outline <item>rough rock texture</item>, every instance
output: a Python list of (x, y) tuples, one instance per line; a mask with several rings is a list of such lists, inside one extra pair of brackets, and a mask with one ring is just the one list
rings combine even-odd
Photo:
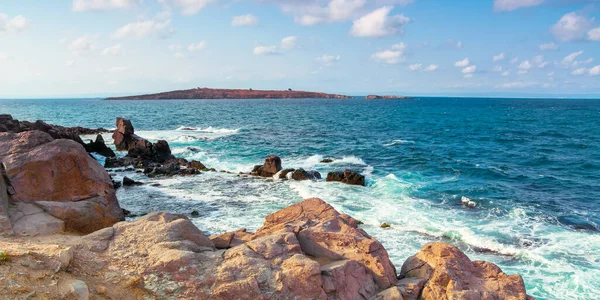
[(390, 95), (388, 95), (382, 96), (378, 95), (369, 95), (364, 98), (370, 100), (377, 99), (411, 99), (404, 96)]
[(407, 260), (402, 267), (401, 277), (411, 278), (415, 277), (427, 280), (422, 292), (422, 299), (506, 299), (523, 300), (527, 299), (526, 290), (521, 275), (507, 275), (497, 266), (489, 262), (477, 261), (473, 262), (457, 248), (451, 245), (437, 242), (426, 244), (421, 251)]
[[(320, 199), (311, 198), (267, 216), (263, 227), (255, 233), (259, 236), (282, 230), (291, 230), (296, 232), (302, 249), (305, 253), (314, 257), (332, 261), (348, 259), (357, 261), (370, 271), (380, 288), (386, 288), (396, 283), (396, 271), (389, 258), (387, 252), (379, 242), (357, 226), (358, 222), (349, 216), (341, 215), (332, 207)], [(353, 221), (348, 222), (349, 218)]]
[(176, 99), (258, 99), (273, 98), (277, 99), (300, 98), (307, 98), (346, 99), (350, 98), (349, 96), (314, 92), (283, 90), (255, 90), (249, 89), (245, 90), (235, 89), (221, 89), (195, 88), (197, 89), (182, 90), (166, 92), (155, 94), (121, 97), (115, 97), (105, 99), (107, 100), (154, 100), (163, 99), (167, 100)]
[(92, 152), (97, 153), (105, 157), (115, 157), (116, 155), (112, 149), (111, 149), (106, 145), (102, 135), (97, 135), (95, 141), (91, 141), (87, 144), (84, 145), (87, 151), (88, 152)]
[(357, 172), (352, 170), (346, 170), (342, 172), (332, 172), (328, 173), (326, 180), (328, 182), (340, 182), (351, 185), (356, 185), (365, 186), (365, 177)]
[(32, 203), (17, 202), (16, 204), (12, 204), (9, 208), (10, 219), (14, 233), (21, 235), (46, 235), (63, 232), (65, 228), (65, 222), (52, 216), (36, 205)]
[(253, 169), (250, 174), (256, 176), (267, 177), (272, 177), (280, 171), (282, 170), (282, 163), (281, 159), (277, 156), (268, 156), (265, 160), (263, 165), (256, 165)]
[(305, 171), (304, 169), (300, 168), (301, 169), (294, 170), (292, 174), (292, 179), (300, 181), (307, 180), (316, 180), (321, 179), (321, 175), (319, 172), (315, 171)]
[(12, 202), (34, 202), (45, 211), (54, 217), (65, 221), (65, 230), (86, 233), (109, 226), (123, 219), (123, 214), (116, 198), (114, 189), (109, 175), (93, 158), (89, 156), (81, 145), (73, 141), (64, 139), (55, 140), (49, 135), (40, 131), (27, 131), (18, 134), (10, 133), (0, 133), (0, 160), (5, 163), (8, 176), (16, 193), (12, 198)]
[(6, 232), (12, 233), (12, 226), (10, 221), (9, 212), (9, 196), (7, 192), (7, 186), (4, 179), (0, 173), (0, 234)]
[(321, 274), (323, 278), (323, 287), (329, 299), (368, 299), (380, 289), (373, 280), (373, 276), (366, 270), (364, 266), (357, 262), (352, 260), (341, 260), (325, 265), (321, 267)]

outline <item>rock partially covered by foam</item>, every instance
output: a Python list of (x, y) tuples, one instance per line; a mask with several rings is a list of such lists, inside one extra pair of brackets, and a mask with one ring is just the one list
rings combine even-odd
[(62, 139), (54, 140), (49, 134), (39, 131), (28, 131), (17, 134), (11, 133), (0, 133), (0, 161), (5, 163), (8, 177), (16, 193), (11, 196), (11, 201), (33, 203), (55, 218), (63, 221), (67, 231), (88, 233), (111, 225), (124, 219), (122, 210), (119, 206), (110, 176), (99, 163), (87, 154), (83, 146), (71, 140)]
[(494, 299), (523, 300), (528, 299), (522, 277), (518, 275), (506, 275), (499, 267), (492, 263), (481, 261), (472, 261), (456, 247), (444, 243), (436, 242), (427, 244), (415, 255), (406, 260), (401, 271), (400, 277), (425, 279), (426, 283), (422, 291), (422, 299)]
[(365, 177), (357, 172), (352, 170), (346, 170), (344, 171), (332, 172), (328, 173), (326, 180), (328, 182), (340, 182), (351, 185), (356, 185), (365, 186)]
[(264, 177), (271, 177), (277, 173), (282, 170), (282, 162), (280, 157), (272, 155), (266, 158), (263, 165), (258, 165), (254, 167), (250, 174), (252, 175)]

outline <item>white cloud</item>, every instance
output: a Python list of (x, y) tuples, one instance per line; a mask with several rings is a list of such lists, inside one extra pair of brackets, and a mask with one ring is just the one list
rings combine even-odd
[(86, 35), (73, 40), (68, 46), (68, 48), (73, 54), (78, 55), (87, 53), (95, 49), (95, 37), (89, 36), (90, 35)]
[(325, 7), (321, 6), (322, 1), (279, 1), (284, 12), (293, 14), (297, 23), (308, 26), (317, 24), (344, 21), (357, 17), (357, 15), (364, 7), (367, 3), (366, 0), (330, 0)]
[(501, 74), (501, 75), (505, 77), (510, 75), (510, 71), (506, 71)]
[(0, 33), (8, 33), (13, 34), (22, 32), (28, 28), (31, 22), (30, 20), (21, 15), (18, 15), (12, 18), (5, 14), (0, 13)]
[(460, 61), (457, 61), (454, 65), (454, 66), (459, 67), (465, 67), (469, 65), (470, 63), (469, 59), (467, 58), (464, 59)]
[(494, 0), (494, 10), (498, 12), (501, 12), (512, 11), (520, 8), (536, 6), (541, 4), (545, 1), (543, 0)]
[(141, 1), (137, 0), (73, 0), (72, 7), (73, 12), (101, 11), (113, 9), (124, 9), (133, 7), (137, 5)]
[(502, 84), (495, 86), (498, 88), (524, 88), (533, 86), (537, 84), (538, 83), (532, 82), (523, 82), (519, 81), (517, 82), (511, 82)]
[(201, 41), (197, 43), (193, 43), (188, 46), (188, 50), (191, 51), (197, 51), (202, 50), (206, 48), (206, 43), (205, 41)]
[(216, 1), (217, 0), (174, 0), (175, 4), (181, 9), (181, 13), (184, 15), (192, 15), (196, 13), (202, 9), (209, 4)]
[(473, 74), (470, 73), (465, 75), (462, 77), (469, 79), (469, 78), (473, 78)]
[(439, 67), (439, 65), (431, 64), (425, 68), (424, 71), (427, 72), (431, 72), (437, 70)]
[(412, 71), (416, 71), (421, 69), (422, 68), (422, 64), (413, 64), (409, 66), (409, 69)]
[(521, 62), (521, 63), (518, 67), (519, 69), (526, 70), (530, 70), (532, 67), (532, 65), (529, 60), (528, 60)]
[(394, 8), (390, 6), (386, 6), (376, 10), (354, 21), (350, 33), (355, 36), (364, 37), (378, 37), (404, 33), (404, 25), (409, 23), (411, 19), (402, 15), (389, 16), (390, 12)]
[(570, 66), (574, 64), (576, 58), (584, 53), (584, 51), (578, 51), (568, 55), (563, 59), (562, 63), (566, 66)]
[(504, 60), (506, 57), (505, 53), (500, 53), (500, 54), (493, 56), (493, 61), (495, 62)]
[(518, 73), (520, 75), (528, 74), (529, 72), (529, 70), (525, 69), (521, 69), (523, 70), (519, 70)]
[(164, 38), (169, 36), (174, 31), (170, 24), (170, 20), (161, 21), (151, 20), (141, 21), (127, 24), (120, 28), (116, 30), (113, 36), (117, 38), (137, 37), (138, 38), (150, 36), (156, 36), (160, 38)]
[(586, 33), (593, 27), (594, 21), (593, 19), (589, 19), (582, 15), (577, 12), (572, 12), (564, 15), (556, 24), (551, 27), (551, 33), (558, 39), (562, 41), (582, 40), (586, 38)]
[(587, 39), (591, 41), (600, 41), (600, 26), (589, 31), (587, 35)]
[(510, 63), (512, 64), (516, 64), (519, 60), (519, 58), (517, 57), (513, 57), (515, 58), (511, 59)]
[(476, 71), (477, 67), (476, 65), (470, 65), (472, 66), (468, 66), (462, 69), (462, 73), (468, 74), (473, 73)]
[(112, 67), (107, 71), (112, 72), (122, 72), (128, 70), (129, 68), (121, 66), (115, 66), (117, 67)]
[(389, 64), (396, 64), (405, 61), (405, 59), (403, 56), (403, 52), (401, 51), (385, 50), (376, 53), (372, 55), (372, 58), (377, 61), (382, 62)]
[(102, 51), (102, 55), (109, 56), (116, 56), (120, 55), (122, 51), (122, 48), (121, 44), (117, 44), (110, 47), (106, 48)]
[(573, 71), (572, 72), (573, 75), (582, 75), (586, 72), (586, 68), (579, 68)]
[(540, 55), (536, 56), (532, 59), (532, 64), (537, 68), (544, 68), (550, 63), (544, 60), (544, 56)]
[(253, 52), (255, 56), (256, 55), (273, 55), (278, 54), (276, 46), (259, 46), (255, 47)]
[(258, 25), (259, 21), (259, 19), (255, 16), (251, 14), (245, 14), (247, 15), (234, 16), (231, 23), (232, 26), (241, 27), (250, 26), (254, 26)]
[(600, 65), (596, 65), (598, 66), (595, 66), (589, 69), (588, 74), (591, 76), (596, 76), (600, 75)]
[(501, 66), (496, 65), (492, 70), (494, 72), (501, 72), (503, 71), (503, 67)]
[(315, 60), (324, 64), (327, 66), (331, 65), (336, 62), (340, 61), (341, 57), (340, 55), (334, 56), (336, 55), (322, 55), (324, 56), (317, 57)]
[(296, 46), (297, 41), (297, 37), (295, 36), (290, 36), (283, 38), (281, 41), (281, 48), (284, 49), (294, 49)]
[(547, 43), (539, 45), (539, 49), (543, 51), (553, 50), (557, 50), (559, 48), (558, 45), (553, 42), (549, 43)]

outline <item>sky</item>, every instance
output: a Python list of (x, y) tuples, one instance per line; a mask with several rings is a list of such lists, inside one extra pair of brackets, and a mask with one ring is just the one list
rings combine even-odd
[(198, 87), (308, 90), (354, 95), (377, 94), (470, 96), (513, 96), (600, 97), (600, 0), (174, 0), (1, 0), (0, 5), (0, 98), (63, 97), (97, 97), (157, 92)]

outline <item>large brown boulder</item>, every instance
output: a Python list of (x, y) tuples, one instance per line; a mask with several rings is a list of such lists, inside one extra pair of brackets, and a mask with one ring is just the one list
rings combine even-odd
[(100, 164), (87, 154), (83, 146), (75, 141), (63, 139), (55, 140), (49, 135), (40, 131), (27, 131), (18, 134), (10, 133), (0, 133), (0, 160), (5, 163), (8, 176), (16, 193), (12, 197), (12, 201), (34, 203), (54, 217), (64, 221), (66, 230), (84, 233), (88, 233), (109, 226), (123, 219), (123, 213), (116, 198), (112, 182), (108, 174)]
[(390, 260), (387, 252), (379, 241), (375, 239), (358, 227), (358, 222), (349, 216), (339, 214), (332, 206), (317, 198), (308, 199), (272, 214), (266, 217), (264, 226), (257, 231), (255, 235), (259, 236), (283, 230), (291, 230), (295, 232), (302, 248), (303, 252), (314, 257), (331, 261), (335, 261), (348, 259), (357, 261), (369, 271), (380, 288), (388, 288), (396, 282), (396, 271)]
[(271, 177), (278, 173), (278, 172), (282, 170), (282, 162), (280, 157), (276, 156), (268, 156), (265, 160), (263, 165), (256, 165), (250, 173), (252, 175), (264, 177)]
[(427, 280), (422, 292), (422, 299), (449, 299), (490, 299), (525, 300), (528, 296), (521, 276), (516, 274), (510, 275), (504, 274), (499, 267), (492, 263), (481, 261), (472, 261), (456, 247), (443, 243), (436, 242), (427, 244), (416, 255), (409, 258), (402, 266), (401, 277), (411, 278), (415, 277)]

